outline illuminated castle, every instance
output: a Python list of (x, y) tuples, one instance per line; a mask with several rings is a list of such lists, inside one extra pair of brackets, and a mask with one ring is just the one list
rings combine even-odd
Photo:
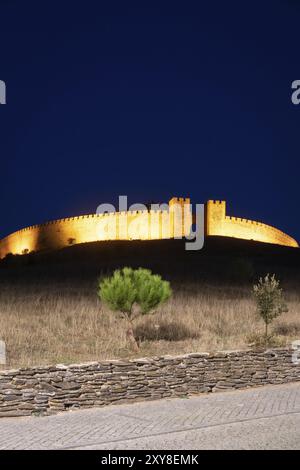
[[(8, 254), (25, 254), (33, 251), (52, 250), (62, 248), (70, 245), (91, 242), (109, 240), (152, 240), (180, 238), (189, 234), (193, 224), (193, 217), (190, 210), (185, 210), (190, 204), (190, 198), (172, 198), (169, 203), (169, 209), (133, 211), (96, 214), (67, 218), (25, 228), (10, 235), (0, 241), (0, 258), (4, 258)], [(296, 240), (278, 229), (260, 222), (230, 216), (226, 215), (226, 202), (209, 200), (205, 206), (205, 236), (223, 236), (256, 241), (294, 247), (299, 246)]]

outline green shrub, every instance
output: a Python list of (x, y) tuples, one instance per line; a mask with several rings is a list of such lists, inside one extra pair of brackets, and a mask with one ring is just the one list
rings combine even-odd
[(133, 321), (137, 319), (140, 315), (145, 315), (149, 313), (153, 313), (158, 306), (167, 300), (171, 295), (171, 290), (169, 282), (162, 280), (161, 276), (152, 274), (150, 270), (140, 268), (135, 270), (131, 268), (126, 267), (120, 270), (116, 270), (111, 277), (100, 280), (98, 294), (100, 298), (111, 310), (120, 312), (122, 317), (126, 320), (128, 325), (127, 332), (127, 337), (135, 351), (139, 350), (133, 331)]
[(273, 320), (284, 312), (287, 312), (288, 310), (283, 297), (282, 289), (279, 287), (280, 283), (276, 279), (274, 273), (271, 277), (268, 273), (264, 278), (260, 278), (258, 284), (253, 286), (253, 291), (257, 306), (257, 311), (259, 315), (263, 320), (265, 324), (265, 341), (268, 345), (268, 326)]

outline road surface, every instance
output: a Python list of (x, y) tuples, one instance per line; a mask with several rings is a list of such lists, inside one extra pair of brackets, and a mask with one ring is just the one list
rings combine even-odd
[(166, 399), (157, 401), (136, 403), (129, 405), (118, 405), (101, 408), (67, 412), (45, 417), (6, 418), (0, 419), (0, 449), (154, 449), (165, 450), (178, 449), (182, 450), (205, 449), (300, 449), (300, 383), (270, 386), (240, 391), (212, 393), (186, 399)]

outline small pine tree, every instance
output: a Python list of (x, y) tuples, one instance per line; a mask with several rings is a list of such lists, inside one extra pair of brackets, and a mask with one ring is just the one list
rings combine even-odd
[(268, 274), (264, 278), (260, 278), (258, 284), (253, 286), (253, 291), (257, 306), (257, 311), (259, 315), (265, 323), (265, 340), (267, 345), (268, 339), (268, 327), (271, 322), (277, 317), (283, 313), (289, 311), (284, 300), (282, 289), (278, 286), (280, 286), (280, 281), (275, 279), (275, 274), (272, 275)]
[[(143, 315), (154, 312), (157, 307), (171, 297), (171, 290), (169, 282), (162, 280), (161, 276), (152, 274), (150, 270), (140, 268), (135, 270), (131, 268), (126, 267), (120, 270), (116, 270), (111, 277), (99, 281), (99, 289), (98, 294), (102, 302), (109, 306), (111, 310), (121, 312), (122, 316), (126, 320), (128, 325), (127, 332), (127, 337), (133, 347), (134, 351), (138, 351), (139, 347), (134, 336), (133, 327), (133, 321), (141, 315)], [(137, 312), (134, 308), (135, 304), (138, 308)]]

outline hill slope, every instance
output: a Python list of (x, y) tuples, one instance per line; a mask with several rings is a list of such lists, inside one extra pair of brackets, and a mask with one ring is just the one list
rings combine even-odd
[(20, 256), (10, 256), (0, 262), (0, 280), (21, 279), (25, 282), (35, 278), (52, 279), (90, 279), (102, 273), (107, 273), (116, 268), (127, 266), (137, 267), (141, 266), (149, 268), (171, 280), (177, 280), (184, 283), (190, 281), (243, 282), (253, 279), (268, 272), (274, 272), (285, 281), (292, 281), (297, 284), (300, 280), (300, 250), (293, 248), (222, 237), (211, 237), (206, 239), (204, 248), (199, 251), (185, 251), (184, 240), (142, 241), (121, 241), (88, 243), (65, 248), (58, 251), (45, 253), (36, 253)]

